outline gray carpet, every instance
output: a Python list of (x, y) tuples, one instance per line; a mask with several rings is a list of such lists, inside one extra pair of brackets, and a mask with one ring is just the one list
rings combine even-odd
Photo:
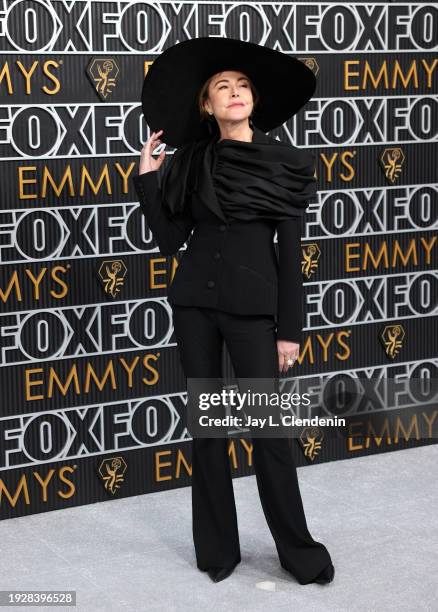
[[(254, 476), (234, 480), (242, 559), (232, 576), (216, 584), (196, 568), (192, 541), (190, 488), (152, 494), (3, 521), (1, 526), (0, 589), (75, 589), (77, 593), (77, 610), (196, 611), (286, 610), (327, 611), (438, 611), (438, 490), (437, 481), (438, 445), (298, 468), (298, 473), (309, 528), (314, 538), (327, 546), (336, 568), (335, 581), (328, 585), (301, 585), (279, 565), (274, 544), (263, 515)], [(45, 608), (47, 610), (75, 608)]]

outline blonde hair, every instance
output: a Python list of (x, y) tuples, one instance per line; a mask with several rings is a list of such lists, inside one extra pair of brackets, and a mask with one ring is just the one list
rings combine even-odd
[[(209, 86), (211, 82), (215, 75), (213, 75), (207, 79), (201, 88), (198, 97), (198, 104), (200, 115), (200, 121), (207, 121), (212, 119), (216, 121), (214, 114), (210, 116), (208, 112), (205, 110), (204, 105), (208, 98), (208, 92)], [(252, 94), (253, 100), (253, 107), (251, 115), (254, 111), (259, 100), (259, 95), (251, 79), (246, 75), (245, 75), (248, 80)]]

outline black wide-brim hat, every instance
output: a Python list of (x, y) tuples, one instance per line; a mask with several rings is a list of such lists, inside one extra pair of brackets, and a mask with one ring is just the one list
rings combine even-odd
[(156, 132), (163, 129), (161, 140), (173, 147), (179, 147), (189, 142), (212, 136), (206, 121), (201, 121), (198, 103), (198, 95), (205, 81), (215, 73), (230, 70), (241, 71), (252, 80), (259, 94), (259, 101), (251, 117), (254, 124), (260, 129), (267, 132), (281, 125), (300, 110), (313, 95), (316, 87), (316, 78), (312, 70), (301, 61), (284, 53), (259, 45), (234, 39), (201, 37), (179, 43), (165, 50), (152, 64), (145, 78), (142, 91), (142, 108), (144, 117), (151, 130)]

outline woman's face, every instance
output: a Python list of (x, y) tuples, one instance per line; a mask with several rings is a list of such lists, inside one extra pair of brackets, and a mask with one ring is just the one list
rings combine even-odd
[(219, 124), (228, 121), (240, 121), (248, 118), (251, 114), (253, 106), (253, 98), (252, 93), (248, 79), (244, 73), (237, 71), (225, 71), (215, 74), (209, 85), (208, 94), (208, 99), (205, 103), (205, 108), (208, 112), (212, 112)]

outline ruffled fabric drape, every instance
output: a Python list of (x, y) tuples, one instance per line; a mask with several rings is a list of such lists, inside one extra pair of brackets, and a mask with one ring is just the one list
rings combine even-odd
[(281, 220), (294, 216), (302, 216), (308, 204), (316, 195), (316, 181), (314, 177), (314, 167), (313, 154), (305, 153), (283, 144), (258, 143), (224, 140), (207, 149), (206, 154), (212, 157), (212, 177), (218, 199), (226, 216), (243, 221), (257, 218)]
[(218, 142), (214, 139), (190, 143), (178, 149), (163, 175), (161, 186), (163, 205), (169, 215), (182, 213), (187, 193), (195, 188), (202, 199), (216, 197), (226, 218), (241, 220), (262, 219), (271, 219), (279, 221), (292, 217), (299, 217), (304, 214), (308, 204), (316, 196), (315, 157), (313, 153), (273, 140), (266, 142), (246, 142), (226, 139)]

